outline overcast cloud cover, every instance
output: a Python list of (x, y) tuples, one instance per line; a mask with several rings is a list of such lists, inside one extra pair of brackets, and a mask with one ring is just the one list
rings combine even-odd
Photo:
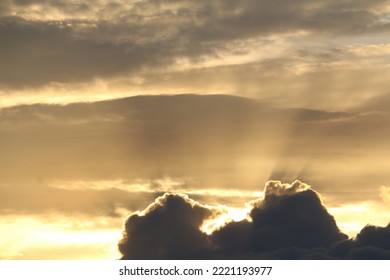
[(355, 108), (371, 97), (388, 94), (389, 83), (388, 72), (390, 47), (385, 34), (389, 33), (390, 19), (390, 9), (387, 0), (365, 1), (275, 1), (153, 1), (29, 1), (2, 0), (0, 18), (0, 34), (3, 39), (0, 48), (0, 76), (1, 94), (9, 100), (2, 102), (3, 106), (20, 102), (40, 101), (47, 102), (70, 102), (75, 99), (93, 100), (115, 96), (125, 96), (146, 93), (158, 94), (191, 92), (212, 93), (227, 93), (264, 99), (291, 106), (306, 106), (324, 109), (343, 108)]

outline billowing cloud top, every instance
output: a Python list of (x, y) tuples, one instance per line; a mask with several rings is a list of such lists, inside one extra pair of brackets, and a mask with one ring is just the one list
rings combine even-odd
[(367, 226), (357, 235), (356, 239), (348, 239), (347, 235), (340, 232), (333, 217), (329, 214), (316, 193), (306, 184), (296, 181), (292, 184), (283, 184), (279, 181), (271, 181), (266, 183), (264, 203), (253, 206), (250, 212), (250, 219), (226, 224), (210, 234), (206, 234), (200, 230), (201, 224), (212, 215), (212, 208), (194, 201), (185, 196), (172, 194), (165, 194), (154, 202), (142, 213), (132, 214), (125, 223), (124, 236), (119, 244), (119, 248), (123, 259), (199, 259), (220, 258), (273, 259), (326, 259), (339, 258), (354, 259), (358, 258), (377, 259), (388, 258), (390, 254), (390, 243), (389, 226), (385, 228)]
[(309, 190), (310, 186), (301, 182), (298, 180), (295, 181), (291, 184), (285, 184), (287, 183), (282, 184), (280, 181), (272, 180), (266, 183), (264, 191), (265, 196), (265, 200), (271, 199), (272, 197), (277, 196), (285, 196), (294, 194), (302, 191)]
[(172, 194), (166, 194), (161, 197), (157, 198), (156, 201), (147, 208), (142, 215), (138, 214), (134, 214), (129, 217), (125, 224), (124, 238), (119, 245), (119, 249), (122, 254), (124, 259), (181, 259), (206, 258), (212, 247), (212, 245), (206, 234), (200, 231), (200, 227), (205, 219), (212, 214), (212, 210), (192, 200), (185, 196)]

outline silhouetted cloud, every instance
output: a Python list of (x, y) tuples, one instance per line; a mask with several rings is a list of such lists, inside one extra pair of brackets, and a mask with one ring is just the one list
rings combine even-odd
[[(266, 184), (264, 200), (256, 207), (252, 210), (251, 215), (255, 232), (255, 239), (259, 240), (262, 238), (256, 238), (257, 233), (261, 235), (264, 228), (268, 233), (273, 231), (276, 233), (272, 238), (278, 237), (280, 241), (277, 246), (282, 247), (297, 246), (303, 248), (327, 247), (335, 242), (346, 238), (345, 234), (341, 234), (333, 218), (327, 211), (321, 202), (319, 196), (306, 185), (296, 180), (291, 186), (287, 187), (278, 181), (271, 181)], [(271, 249), (278, 249), (271, 246)], [(263, 241), (259, 246), (261, 248)]]
[(358, 234), (354, 239), (342, 241), (334, 245), (330, 252), (332, 256), (347, 259), (390, 259), (390, 224), (385, 227), (381, 227), (369, 225), (365, 226)]
[[(339, 231), (335, 221), (322, 204), (318, 195), (307, 185), (297, 181), (292, 184), (283, 184), (279, 181), (268, 181), (264, 191), (264, 199), (258, 201), (254, 206), (250, 214), (251, 222), (243, 222), (250, 226), (251, 231), (241, 229), (245, 227), (241, 222), (234, 224), (228, 225), (215, 232), (217, 246), (222, 252), (241, 251), (256, 253), (268, 252), (291, 247), (296, 247), (304, 249), (310, 249), (318, 247), (327, 248), (336, 242), (347, 238), (347, 236)], [(238, 250), (235, 247), (229, 248), (231, 243), (225, 241), (233, 239), (244, 240), (242, 247)], [(241, 232), (245, 233), (244, 237)]]
[(237, 222), (229, 222), (208, 235), (200, 230), (201, 225), (209, 219), (218, 215), (218, 208), (200, 204), (186, 196), (175, 194), (166, 194), (158, 198), (144, 212), (132, 214), (125, 223), (123, 238), (118, 245), (123, 259), (245, 259), (390, 259), (390, 226), (382, 227), (367, 226), (353, 239), (340, 232), (333, 217), (329, 214), (320, 199), (319, 195), (306, 184), (296, 181), (291, 184), (283, 184), (278, 181), (268, 181), (264, 191), (264, 198), (251, 202), (252, 208), (249, 219)]

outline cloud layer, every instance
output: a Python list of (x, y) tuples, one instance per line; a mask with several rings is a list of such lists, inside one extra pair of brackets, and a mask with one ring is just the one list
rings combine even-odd
[[(109, 97), (119, 92), (122, 96), (143, 93), (182, 92), (231, 93), (296, 105), (309, 102), (311, 106), (328, 109), (335, 106), (351, 108), (363, 104), (369, 96), (388, 95), (387, 75), (382, 74), (388, 72), (388, 47), (384, 39), (390, 27), (388, 2), (384, 0), (370, 1), (295, 1), (293, 5), (287, 0), (241, 1), (161, 1), (157, 0), (125, 1), (120, 0), (110, 1), (30, 1), (8, 0), (2, 2), (0, 8), (0, 35), (5, 41), (0, 47), (0, 94), (27, 99), (34, 97), (46, 102), (71, 96), (76, 99), (90, 95), (90, 100), (95, 100), (99, 94)], [(355, 97), (347, 102), (339, 97), (345, 94)]]
[(390, 225), (384, 228), (380, 227), (368, 226), (362, 229), (355, 239), (350, 239), (339, 230), (334, 219), (327, 211), (320, 199), (319, 195), (306, 184), (296, 181), (291, 184), (283, 184), (279, 181), (270, 181), (266, 184), (264, 198), (251, 202), (251, 209), (248, 219), (237, 222), (229, 222), (208, 235), (201, 231), (200, 226), (207, 220), (218, 215), (218, 208), (200, 204), (185, 196), (174, 194), (166, 194), (159, 198), (141, 213), (132, 214), (125, 222), (123, 238), (119, 244), (119, 249), (124, 259), (266, 259), (389, 259), (390, 253)]
[[(176, 95), (172, 96), (141, 96), (115, 100), (89, 103), (75, 103), (64, 106), (41, 104), (0, 109), (0, 153), (2, 157), (0, 164), (0, 190), (4, 208), (25, 211), (30, 207), (34, 210), (50, 208), (83, 210), (101, 208), (115, 209), (115, 201), (122, 206), (134, 200), (134, 206), (128, 209), (140, 209), (150, 200), (164, 191), (175, 191), (175, 188), (160, 188), (150, 197), (153, 188), (146, 187), (149, 193), (142, 195), (145, 199), (135, 199), (145, 204), (138, 204), (133, 198), (140, 189), (115, 190), (111, 189), (87, 190), (89, 182), (122, 180), (126, 185), (133, 186), (139, 179), (151, 182), (166, 177), (182, 179), (181, 191), (192, 189), (234, 191), (259, 191), (258, 182), (273, 180), (291, 181), (297, 178), (317, 186), (318, 191), (329, 197), (333, 196), (343, 203), (377, 199), (378, 186), (390, 184), (390, 178), (387, 171), (388, 161), (386, 150), (390, 137), (388, 127), (390, 120), (387, 113), (353, 114), (303, 109), (277, 108), (252, 99), (223, 95)], [(85, 181), (85, 188), (60, 190), (47, 186), (56, 181)], [(221, 197), (214, 198), (206, 193), (200, 201), (219, 204)], [(227, 197), (223, 202), (229, 205), (242, 203)], [(51, 199), (42, 202), (42, 193)], [(338, 180), (334, 181), (332, 176), (337, 176)]]

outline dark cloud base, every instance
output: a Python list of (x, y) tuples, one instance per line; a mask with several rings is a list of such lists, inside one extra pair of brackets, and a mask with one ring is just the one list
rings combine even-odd
[(386, 227), (377, 227), (368, 225), (353, 239), (349, 239), (347, 235), (341, 232), (337, 226), (335, 221), (321, 202), (319, 195), (306, 184), (296, 181), (292, 184), (283, 184), (279, 181), (268, 181), (264, 190), (265, 198), (251, 203), (252, 207), (249, 215), (250, 219), (237, 222), (231, 222), (209, 234), (203, 233), (200, 228), (203, 222), (219, 214), (220, 208), (201, 204), (181, 194), (165, 194), (157, 199), (144, 212), (133, 214), (126, 220), (122, 239), (118, 245), (123, 259), (285, 259), (289, 260), (302, 259), (390, 259), (390, 224)]

